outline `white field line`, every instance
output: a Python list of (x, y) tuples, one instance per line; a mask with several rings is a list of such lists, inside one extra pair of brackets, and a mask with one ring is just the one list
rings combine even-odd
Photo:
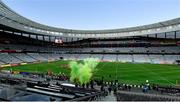
[(144, 67), (141, 67), (153, 74), (157, 76), (163, 80), (173, 85), (175, 85), (175, 84), (171, 82), (167, 79), (161, 76), (157, 73), (150, 70)]

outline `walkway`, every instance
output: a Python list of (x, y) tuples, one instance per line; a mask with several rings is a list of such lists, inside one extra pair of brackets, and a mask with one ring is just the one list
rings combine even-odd
[(108, 96), (104, 97), (101, 101), (117, 101), (116, 97), (113, 93), (112, 91)]

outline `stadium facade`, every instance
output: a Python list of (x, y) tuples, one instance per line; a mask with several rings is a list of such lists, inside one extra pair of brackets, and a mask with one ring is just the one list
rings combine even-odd
[[(76, 37), (77, 38), (105, 38), (120, 37), (139, 36), (156, 36), (153, 34), (158, 34), (159, 37), (156, 38), (180, 38), (178, 30), (179, 32), (180, 28), (180, 18), (178, 18), (166, 21), (148, 25), (140, 26), (135, 27), (118, 29), (102, 30), (77, 30), (71, 29), (57, 28), (44, 25), (38, 23), (30, 20), (18, 14), (12, 10), (8, 7), (1, 1), (0, 3), (1, 9), (1, 16), (0, 14), (1, 20), (1, 25), (5, 26), (21, 31), (21, 33), (29, 34), (34, 35), (32, 34), (37, 35), (37, 34), (45, 37), (47, 36), (49, 37), (53, 37), (72, 38), (74, 41)], [(173, 33), (174, 34), (169, 34), (169, 32)]]
[[(176, 18), (171, 20), (156, 23), (147, 25), (128, 28), (101, 30), (78, 30), (52, 27), (32, 21), (18, 14), (8, 7), (0, 0), (0, 79), (0, 100), (5, 101), (70, 101), (93, 101), (91, 100), (99, 101), (103, 101), (101, 98), (109, 94), (103, 87), (113, 88), (118, 101), (147, 101), (149, 100), (154, 101), (161, 100), (179, 101), (180, 99), (178, 96), (180, 92), (180, 88), (175, 87), (162, 87), (157, 84), (150, 85), (149, 81), (166, 84), (175, 86), (174, 81), (178, 86), (179, 73), (178, 65), (168, 65), (171, 64), (180, 64), (180, 18)], [(83, 60), (90, 57), (92, 58), (96, 58), (101, 61), (101, 66), (98, 70), (101, 72), (106, 71), (106, 72), (98, 74), (97, 79), (98, 80), (92, 78), (90, 82), (83, 86), (78, 84), (69, 86), (61, 84), (65, 81), (69, 84), (68, 73), (59, 73), (64, 70), (69, 71), (69, 60)], [(97, 86), (101, 86), (100, 90), (95, 88), (94, 84), (95, 80)], [(150, 90), (149, 94), (138, 93), (143, 89), (143, 93), (147, 93), (147, 90)], [(29, 63), (38, 63), (36, 64), (29, 64), (30, 66), (21, 66)], [(102, 82), (106, 78), (110, 79), (109, 82)], [(10, 67), (12, 66), (17, 66), (21, 70), (15, 70), (16, 67)], [(130, 63), (150, 63), (148, 64), (132, 64)], [(135, 82), (142, 83), (141, 85), (130, 83)], [(168, 64), (166, 68), (165, 65), (153, 65), (156, 64)], [(109, 63), (109, 61), (116, 62), (121, 62), (119, 63)], [(53, 74), (52, 70), (57, 73), (58, 75)], [(148, 70), (147, 65), (152, 65)], [(108, 64), (105, 68), (104, 63)], [(1, 68), (3, 67), (7, 67), (6, 69)], [(112, 101), (112, 98), (107, 97)], [(63, 59), (68, 61), (62, 61)], [(145, 79), (147, 83), (144, 83)], [(49, 68), (50, 67), (56, 67), (54, 68)], [(118, 73), (120, 72), (125, 74)], [(159, 72), (163, 73), (158, 74)], [(46, 63), (51, 62), (53, 63)], [(124, 91), (117, 91), (122, 90)]]

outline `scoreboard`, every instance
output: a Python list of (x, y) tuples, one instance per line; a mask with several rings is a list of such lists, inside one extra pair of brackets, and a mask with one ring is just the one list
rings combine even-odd
[(55, 43), (62, 44), (63, 43), (62, 39), (55, 39)]

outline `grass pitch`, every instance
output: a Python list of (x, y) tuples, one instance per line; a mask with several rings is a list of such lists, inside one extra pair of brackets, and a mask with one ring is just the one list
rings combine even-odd
[[(93, 75), (93, 78), (102, 80), (101, 79), (103, 76), (105, 81), (113, 81), (117, 79), (118, 81), (122, 83), (133, 84), (140, 84), (145, 83), (146, 80), (149, 80), (149, 83), (153, 83), (163, 85), (170, 85), (174, 86), (176, 83), (177, 80), (180, 84), (180, 66), (176, 65), (170, 65), (150, 64), (138, 64), (130, 63), (110, 62), (100, 62), (96, 68), (96, 70)], [(70, 61), (57, 61), (55, 62), (30, 64), (13, 67), (8, 67), (4, 69), (9, 70), (25, 72), (30, 72), (43, 73), (47, 73), (49, 69), (50, 70), (55, 74), (62, 72), (69, 76), (70, 74), (70, 68), (68, 68), (68, 65)]]

